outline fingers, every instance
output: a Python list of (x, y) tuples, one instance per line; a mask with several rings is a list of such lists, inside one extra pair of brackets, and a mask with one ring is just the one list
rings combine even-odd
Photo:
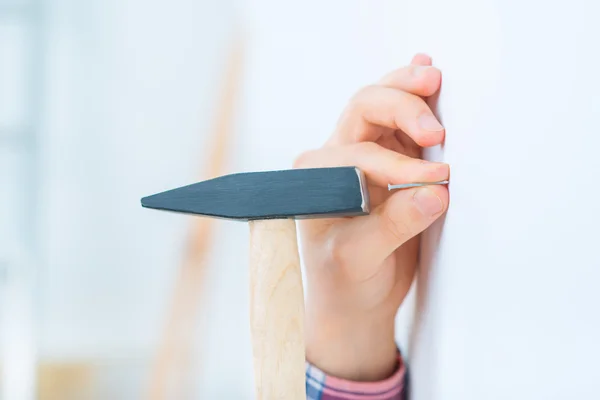
[(442, 143), (444, 136), (444, 128), (438, 121), (425, 101), (420, 97), (404, 91), (382, 86), (369, 86), (360, 91), (349, 104), (329, 144), (345, 144), (366, 141), (375, 141), (383, 134), (382, 127), (394, 130), (401, 130), (419, 145), (425, 147), (436, 145)]
[(379, 82), (380, 85), (405, 91), (415, 95), (426, 97), (433, 95), (439, 89), (441, 82), (441, 74), (440, 70), (430, 65), (413, 64), (394, 71), (383, 77)]
[(377, 85), (369, 86), (358, 92), (349, 103), (339, 122), (336, 132), (328, 142), (329, 145), (345, 144), (361, 141), (375, 141), (387, 130), (402, 130), (416, 143), (421, 146), (431, 146), (439, 144), (443, 141), (444, 130), (435, 117), (425, 102), (421, 97), (427, 97), (432, 95), (439, 89), (441, 82), (441, 72), (436, 68), (431, 66), (431, 58), (424, 54), (416, 54), (410, 65), (396, 70), (383, 77)]
[(449, 168), (447, 164), (429, 162), (412, 158), (382, 147), (375, 143), (369, 142), (363, 142), (350, 145), (335, 147), (329, 147), (305, 153), (298, 158), (294, 164), (294, 168), (313, 168), (343, 166), (355, 166), (362, 170), (365, 174), (369, 183), (379, 186), (384, 187), (391, 183), (432, 182), (449, 179)]
[(445, 186), (433, 185), (414, 189), (398, 191), (385, 202), (375, 209), (373, 213), (364, 217), (351, 219), (345, 222), (339, 231), (339, 243), (347, 242), (344, 249), (348, 254), (344, 255), (353, 267), (358, 268), (362, 265), (378, 265), (386, 259), (399, 247), (431, 225), (435, 220), (445, 212), (448, 206), (448, 192)]

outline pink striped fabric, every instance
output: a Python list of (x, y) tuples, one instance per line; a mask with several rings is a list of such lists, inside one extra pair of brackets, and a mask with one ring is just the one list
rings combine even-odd
[(396, 372), (390, 377), (384, 380), (377, 382), (358, 382), (350, 381), (326, 375), (325, 373), (310, 363), (306, 362), (306, 384), (307, 400), (401, 400), (405, 399), (405, 389), (406, 369), (401, 357), (399, 355), (399, 363)]

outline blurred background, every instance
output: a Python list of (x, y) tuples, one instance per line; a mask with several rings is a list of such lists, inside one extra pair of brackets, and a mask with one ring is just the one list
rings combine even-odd
[[(396, 2), (237, 0), (0, 0), (0, 400), (62, 399), (253, 399), (253, 381), (248, 323), (247, 228), (244, 224), (214, 222), (140, 208), (140, 197), (232, 171), (288, 168), (299, 152), (318, 146), (327, 138), (348, 98), (361, 86), (370, 83), (389, 70), (409, 62), (411, 54), (400, 47)], [(399, 318), (410, 321), (410, 300)], [(399, 321), (401, 344), (409, 325)]]

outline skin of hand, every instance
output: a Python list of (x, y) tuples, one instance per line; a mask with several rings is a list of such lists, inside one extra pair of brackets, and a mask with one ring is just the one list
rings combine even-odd
[(308, 168), (342, 166), (356, 166), (366, 173), (371, 201), (371, 214), (364, 217), (308, 220), (300, 221), (300, 234), (307, 281), (306, 322), (306, 354), (308, 360), (326, 373), (341, 378), (359, 381), (375, 381), (389, 377), (397, 366), (397, 349), (394, 336), (394, 322), (395, 316), (413, 281), (418, 262), (419, 234), (447, 210), (449, 198), (446, 186), (438, 185), (388, 192), (387, 183), (434, 182), (449, 179), (449, 165), (421, 160), (422, 148), (442, 144), (446, 132), (424, 100), (438, 91), (441, 83), (441, 72), (432, 65), (431, 57), (417, 53), (410, 65), (391, 72), (376, 84), (363, 88), (351, 100), (342, 115), (333, 134), (321, 148), (303, 153), (294, 164), (294, 168)]

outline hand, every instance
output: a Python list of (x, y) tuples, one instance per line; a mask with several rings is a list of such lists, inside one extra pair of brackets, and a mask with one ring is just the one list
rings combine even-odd
[(422, 148), (442, 143), (445, 132), (422, 97), (433, 95), (440, 87), (442, 73), (431, 65), (431, 58), (417, 54), (410, 65), (392, 72), (376, 84), (363, 89), (356, 94), (344, 112), (335, 131), (322, 148), (302, 154), (295, 163), (295, 168), (307, 168), (341, 166), (356, 166), (366, 173), (371, 201), (371, 214), (363, 217), (300, 221), (300, 232), (307, 279), (306, 323), (307, 359), (325, 372), (341, 378), (365, 381), (384, 379), (392, 374), (396, 365), (396, 344), (394, 338), (394, 321), (397, 310), (410, 288), (416, 269), (420, 233), (445, 212), (448, 205), (448, 188), (439, 185), (388, 192), (387, 183), (431, 182), (449, 179), (449, 165), (420, 160)]

